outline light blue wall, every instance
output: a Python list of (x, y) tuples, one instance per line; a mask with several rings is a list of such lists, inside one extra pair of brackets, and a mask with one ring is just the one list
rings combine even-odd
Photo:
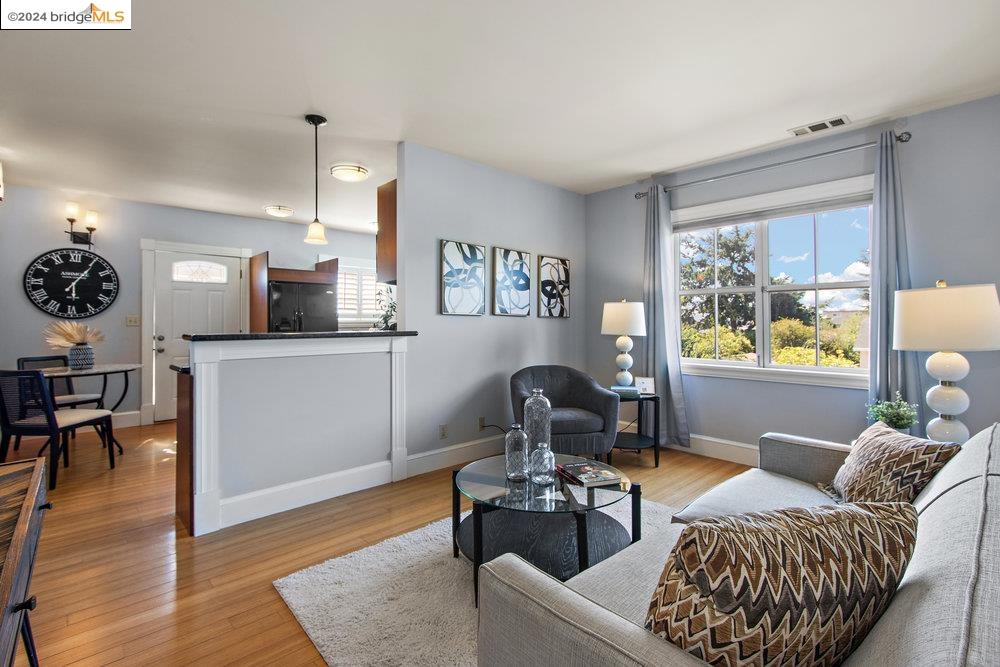
[[(138, 362), (140, 358), (140, 327), (125, 327), (125, 316), (141, 314), (141, 238), (209, 245), (251, 248), (254, 252), (271, 251), (271, 264), (291, 268), (310, 268), (316, 259), (317, 247), (302, 243), (305, 232), (303, 225), (241, 217), (92, 196), (68, 195), (62, 191), (10, 186), (0, 210), (0, 368), (14, 368), (17, 357), (53, 354), (43, 342), (41, 331), (53, 319), (31, 304), (22, 288), (23, 273), (30, 261), (43, 252), (68, 245), (63, 211), (66, 200), (78, 201), (82, 210), (95, 209), (100, 215), (94, 251), (109, 260), (118, 272), (121, 285), (119, 297), (107, 311), (84, 322), (101, 330), (107, 339), (94, 349), (99, 362)], [(324, 254), (374, 259), (374, 235), (328, 230), (329, 245), (320, 247)], [(119, 410), (137, 410), (139, 403), (138, 381), (133, 381), (126, 401)]]
[[(955, 284), (1000, 281), (1000, 186), (1000, 96), (906, 118), (894, 125), (913, 132), (913, 140), (899, 149), (914, 286), (930, 286), (940, 276)], [(683, 381), (692, 433), (752, 444), (764, 431), (778, 430), (843, 441), (851, 440), (864, 426), (865, 391), (741, 380), (685, 376)], [(620, 297), (641, 298), (644, 204), (632, 195), (646, 186), (631, 185), (586, 196), (588, 270), (586, 277), (588, 292), (587, 354), (589, 370), (604, 383), (613, 381), (613, 340), (599, 334), (601, 303)], [(874, 171), (874, 150), (863, 150), (676, 191), (671, 205), (679, 208), (869, 173)], [(664, 184), (679, 183), (874, 140), (883, 127), (874, 127), (658, 178)], [(974, 370), (963, 384), (972, 396), (972, 406), (963, 420), (976, 432), (1000, 417), (1000, 352), (968, 354)]]
[[(574, 193), (412, 143), (402, 143), (398, 155), (399, 198), (398, 203), (400, 266), (400, 315), (402, 327), (419, 331), (419, 336), (410, 339), (406, 364), (407, 408), (407, 447), (411, 455), (494, 435), (496, 431), (479, 432), (477, 422), (479, 415), (494, 424), (510, 423), (509, 376), (523, 366), (554, 363), (584, 368), (587, 304), (585, 284), (584, 197)], [(441, 238), (485, 244), (490, 258), (493, 245), (530, 251), (534, 267), (539, 252), (571, 259), (571, 317), (567, 319), (537, 318), (537, 292), (533, 283), (532, 314), (528, 318), (493, 316), (447, 316), (439, 314), (440, 265), (439, 244)], [(438, 438), (438, 426), (448, 426), (448, 438)], [(491, 299), (492, 285), (487, 285), (487, 297)]]

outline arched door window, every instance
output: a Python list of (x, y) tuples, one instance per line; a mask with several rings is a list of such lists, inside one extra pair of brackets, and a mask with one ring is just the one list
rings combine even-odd
[(176, 282), (209, 283), (224, 284), (228, 282), (228, 272), (226, 266), (215, 262), (200, 260), (175, 261), (172, 265), (172, 280)]

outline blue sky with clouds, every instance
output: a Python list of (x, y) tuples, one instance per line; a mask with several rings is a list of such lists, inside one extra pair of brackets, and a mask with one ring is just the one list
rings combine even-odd
[(814, 275), (819, 275), (819, 282), (833, 282), (864, 279), (864, 267), (859, 262), (868, 245), (869, 223), (869, 208), (865, 206), (819, 213), (817, 217), (816, 240), (814, 244), (813, 215), (793, 216), (769, 221), (768, 232), (771, 277), (788, 276), (796, 283), (811, 283)]

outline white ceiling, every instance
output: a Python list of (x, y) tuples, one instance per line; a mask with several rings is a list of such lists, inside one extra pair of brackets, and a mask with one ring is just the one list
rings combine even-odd
[(797, 0), (697, 1), (518, 0), (511, 2), (351, 1), (133, 0), (133, 31), (4, 32), (0, 40), (0, 153), (10, 183), (63, 187), (136, 200), (259, 217), (265, 203), (290, 204), (301, 222), (312, 220), (312, 136), (301, 114), (320, 111), (332, 121), (321, 131), (321, 165), (356, 159), (372, 169), (366, 184), (342, 184), (323, 173), (320, 216), (329, 226), (366, 231), (375, 214), (374, 187), (395, 177), (395, 145), (400, 139), (417, 142), (586, 194), (661, 172), (787, 141), (789, 128), (844, 113), (859, 125), (1000, 92), (1000, 1), (850, 0), (822, 3)]

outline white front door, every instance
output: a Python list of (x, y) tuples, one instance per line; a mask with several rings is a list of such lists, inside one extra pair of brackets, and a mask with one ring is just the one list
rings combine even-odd
[(169, 369), (170, 364), (187, 364), (189, 355), (188, 342), (182, 339), (183, 334), (240, 333), (241, 313), (241, 293), (240, 258), (164, 251), (155, 251), (154, 335), (155, 357), (154, 382), (154, 419), (158, 421), (174, 419), (176, 415), (176, 373)]

